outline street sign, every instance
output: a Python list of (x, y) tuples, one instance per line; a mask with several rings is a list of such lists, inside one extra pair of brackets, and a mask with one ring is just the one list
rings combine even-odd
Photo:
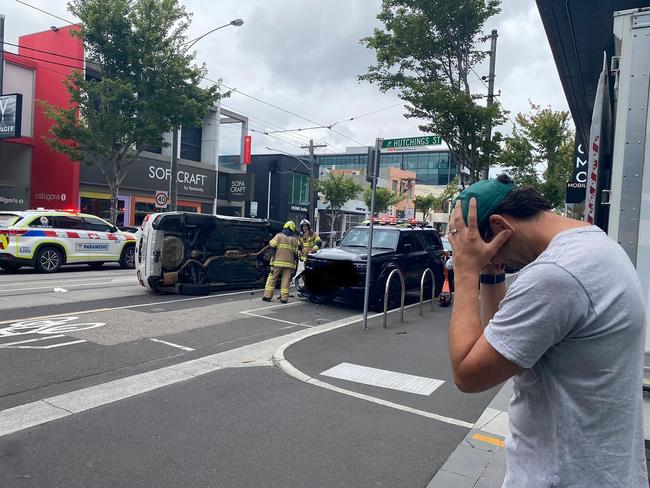
[(165, 208), (168, 206), (169, 202), (169, 192), (167, 191), (162, 191), (158, 190), (155, 194), (155, 207), (158, 208)]
[(250, 204), (250, 217), (254, 218), (257, 217), (258, 206), (258, 202), (254, 201), (251, 201)]
[(376, 172), (377, 155), (376, 154), (377, 150), (374, 148), (369, 148), (368, 151), (367, 158), (366, 177), (366, 181), (372, 183)]
[(427, 136), (413, 137), (393, 139), (384, 139), (381, 147), (384, 149), (408, 150), (409, 148), (433, 145), (439, 145), (443, 142), (441, 136), (431, 135)]

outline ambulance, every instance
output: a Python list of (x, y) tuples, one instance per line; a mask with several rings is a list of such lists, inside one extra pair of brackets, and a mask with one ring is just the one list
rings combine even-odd
[(100, 218), (92, 215), (67, 211), (38, 209), (26, 211), (0, 211), (0, 268), (6, 272), (15, 272), (22, 267), (30, 267), (41, 273), (52, 273), (58, 271), (63, 265), (87, 264), (94, 268), (100, 268), (104, 263), (117, 262), (124, 268), (134, 268), (136, 239), (134, 234), (121, 231), (114, 226)]

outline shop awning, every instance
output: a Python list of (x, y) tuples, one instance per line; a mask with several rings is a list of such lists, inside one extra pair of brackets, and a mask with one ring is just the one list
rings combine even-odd
[(576, 127), (578, 137), (583, 141), (588, 140), (591, 117), (598, 78), (602, 70), (603, 50), (607, 52), (608, 59), (614, 54), (613, 12), (650, 6), (650, 0), (536, 0), (539, 11), (551, 48), (563, 87)]

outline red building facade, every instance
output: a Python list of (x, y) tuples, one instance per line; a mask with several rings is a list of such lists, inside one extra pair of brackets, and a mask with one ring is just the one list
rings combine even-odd
[(84, 51), (81, 39), (72, 36), (71, 32), (77, 26), (67, 26), (52, 30), (26, 35), (19, 38), (19, 58), (30, 60), (34, 63), (36, 71), (34, 93), (34, 126), (30, 195), (30, 204), (32, 208), (42, 207), (56, 209), (76, 208), (79, 200), (79, 164), (72, 161), (66, 156), (51, 149), (44, 140), (52, 123), (46, 116), (38, 101), (45, 100), (51, 104), (67, 108), (71, 106), (64, 80), (75, 69), (84, 70)]

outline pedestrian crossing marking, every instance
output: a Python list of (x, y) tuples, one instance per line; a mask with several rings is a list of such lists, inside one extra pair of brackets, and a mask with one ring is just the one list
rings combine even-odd
[(436, 379), (402, 373), (347, 363), (344, 362), (319, 374), (320, 375), (341, 379), (358, 383), (401, 391), (426, 396), (431, 394), (445, 382), (445, 381)]

